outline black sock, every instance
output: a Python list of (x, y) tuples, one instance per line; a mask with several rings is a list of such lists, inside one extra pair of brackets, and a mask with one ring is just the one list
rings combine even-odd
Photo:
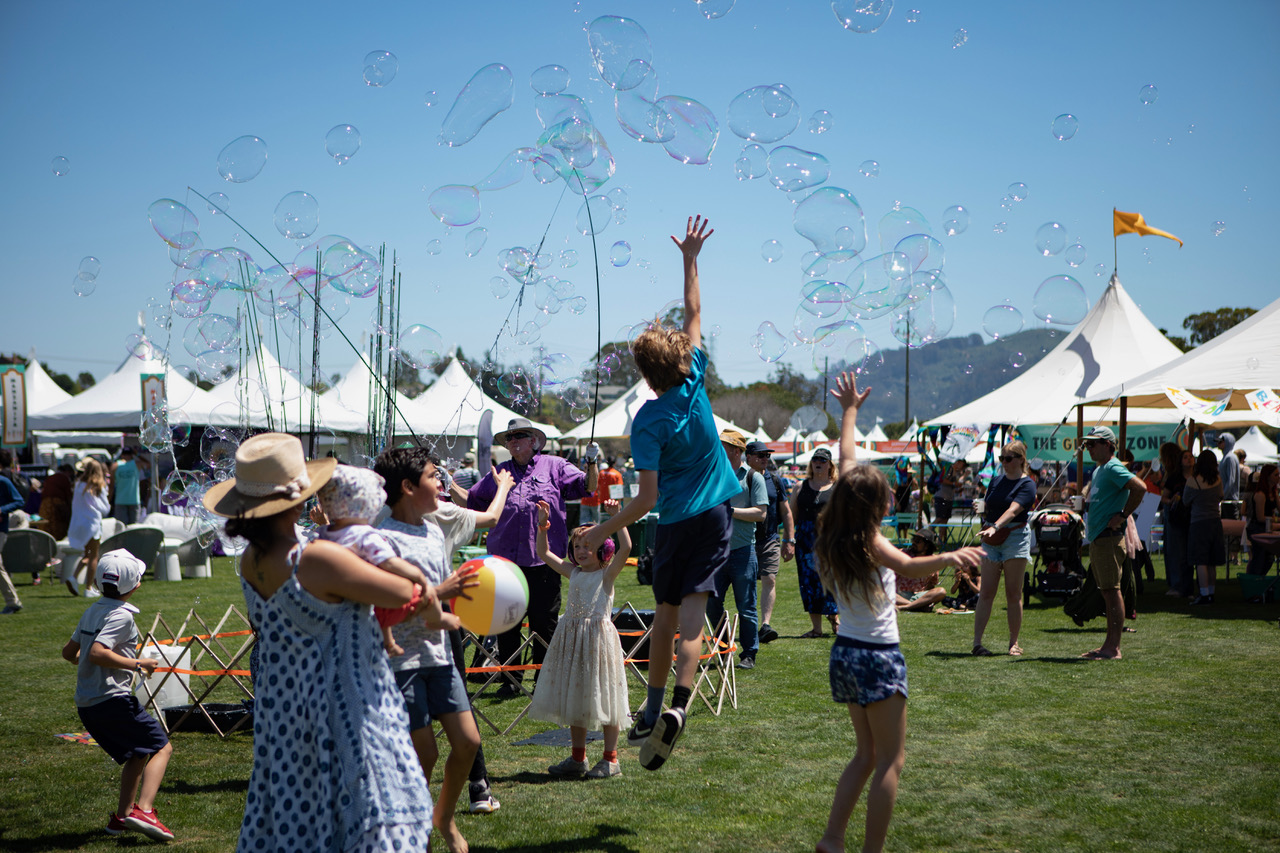
[(677, 685), (673, 690), (671, 706), (673, 708), (686, 709), (692, 693), (691, 688)]

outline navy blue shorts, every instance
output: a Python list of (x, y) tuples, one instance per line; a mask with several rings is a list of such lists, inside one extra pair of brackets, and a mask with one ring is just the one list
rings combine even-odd
[(471, 707), (464, 682), (456, 666), (449, 664), (394, 672), (396, 683), (405, 701), (410, 721), (410, 731), (428, 727), (433, 720), (444, 714), (470, 711)]
[(715, 591), (717, 575), (726, 570), (732, 530), (732, 507), (726, 502), (687, 519), (657, 526), (653, 574), (653, 587), (656, 603), (679, 606), (685, 596), (696, 593), (710, 593)]
[(837, 637), (830, 654), (829, 675), (833, 700), (843, 704), (854, 703), (864, 706), (887, 699), (899, 692), (906, 698), (908, 692), (906, 662), (897, 644), (874, 644), (857, 641), (846, 637)]
[(169, 738), (158, 722), (142, 708), (136, 697), (131, 694), (127, 696), (115, 696), (97, 704), (77, 708), (81, 720), (87, 731), (117, 764), (123, 764), (132, 758), (156, 754), (169, 743)]

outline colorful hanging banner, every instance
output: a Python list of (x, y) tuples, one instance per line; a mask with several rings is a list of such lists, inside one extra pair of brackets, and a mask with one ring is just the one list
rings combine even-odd
[(24, 365), (9, 364), (0, 366), (0, 382), (2, 386), (3, 412), (3, 433), (0, 444), (10, 447), (19, 447), (27, 443), (27, 407)]
[[(1059, 428), (1053, 425), (1033, 426), (1022, 425), (1017, 428), (1017, 436), (1027, 447), (1028, 459), (1040, 458), (1046, 461), (1065, 462), (1074, 459), (1076, 451), (1076, 428), (1070, 425)], [(1131, 424), (1126, 427), (1126, 446), (1139, 461), (1157, 458), (1160, 445), (1173, 439), (1179, 424)]]
[(990, 424), (968, 424), (952, 426), (938, 453), (940, 461), (946, 463), (965, 458), (978, 442), (986, 438)]
[(140, 375), (141, 387), (141, 405), (143, 413), (154, 410), (166, 404), (165, 383), (165, 376), (162, 372), (158, 374), (150, 373), (144, 373)]
[(1260, 389), (1246, 393), (1246, 398), (1252, 411), (1265, 423), (1274, 427), (1280, 427), (1280, 398), (1271, 389)]
[(1230, 390), (1218, 398), (1201, 398), (1183, 389), (1170, 387), (1165, 387), (1165, 394), (1179, 411), (1200, 423), (1212, 424), (1226, 410), (1231, 396)]

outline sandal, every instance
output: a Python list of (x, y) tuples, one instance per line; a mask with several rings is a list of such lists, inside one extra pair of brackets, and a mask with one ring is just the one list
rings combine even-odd
[(811, 630), (800, 635), (799, 638), (804, 639), (822, 638), (826, 635), (817, 630)]
[(1011, 656), (1019, 656), (1023, 655), (1023, 649), (1016, 643), (1015, 643), (1009, 647), (1008, 654)]
[(974, 656), (984, 657), (987, 656), (993, 656), (993, 653), (980, 644), (973, 646), (971, 654)]

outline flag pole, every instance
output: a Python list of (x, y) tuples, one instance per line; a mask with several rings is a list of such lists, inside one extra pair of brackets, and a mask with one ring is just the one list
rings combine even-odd
[(1118, 242), (1118, 235), (1115, 234), (1114, 221), (1116, 210), (1117, 209), (1113, 208), (1113, 275), (1118, 274), (1118, 250), (1117, 246)]

